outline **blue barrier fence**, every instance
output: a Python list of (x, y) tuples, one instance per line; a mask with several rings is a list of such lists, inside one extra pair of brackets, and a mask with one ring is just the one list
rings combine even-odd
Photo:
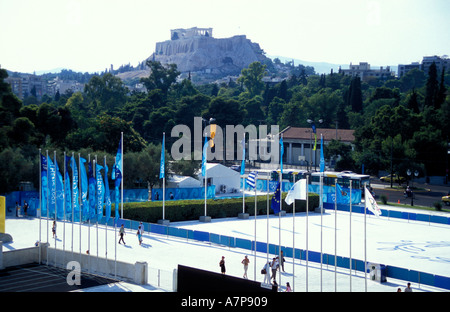
[[(156, 234), (194, 240), (204, 242), (220, 245), (232, 248), (239, 248), (251, 251), (256, 250), (257, 252), (266, 253), (268, 248), (270, 254), (278, 256), (280, 247), (279, 245), (269, 244), (262, 242), (212, 233), (201, 231), (190, 230), (164, 225), (149, 223), (141, 223), (144, 227), (144, 231)], [(386, 277), (403, 280), (435, 287), (450, 290), (450, 277), (443, 276), (392, 266), (385, 264), (386, 268)], [(301, 260), (306, 260), (308, 255), (308, 261), (320, 263), (322, 258), (322, 264), (327, 265), (335, 266), (345, 269), (350, 269), (350, 258), (323, 253), (321, 258), (320, 252), (289, 247), (285, 246), (281, 246), (284, 256)], [(363, 273), (365, 269), (365, 264), (363, 260), (351, 258), (351, 265), (352, 269)], [(119, 219), (118, 226), (124, 223), (124, 227), (128, 229), (137, 230), (139, 222), (131, 220)], [(109, 219), (108, 226), (113, 225), (113, 219)], [(103, 224), (106, 222), (103, 217)]]

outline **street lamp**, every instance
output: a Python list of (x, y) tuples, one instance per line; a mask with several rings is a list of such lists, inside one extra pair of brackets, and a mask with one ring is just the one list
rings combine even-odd
[(409, 168), (407, 171), (408, 178), (410, 175), (411, 177), (412, 184), (411, 187), (411, 206), (413, 206), (413, 204), (414, 192), (412, 191), (413, 185), (413, 181), (415, 175), (416, 179), (419, 174), (419, 173), (416, 169), (414, 172), (414, 176), (412, 176), (412, 172)]
[[(316, 128), (315, 121), (311, 119), (307, 119), (307, 121), (311, 126), (312, 130), (311, 137), (310, 154), (310, 161), (312, 164), (312, 149), (313, 151), (312, 144), (312, 133), (314, 133), (316, 141), (317, 139), (316, 132)], [(316, 169), (316, 151), (314, 154), (314, 165)], [(323, 123), (323, 119), (319, 119), (318, 121), (321, 125)]]

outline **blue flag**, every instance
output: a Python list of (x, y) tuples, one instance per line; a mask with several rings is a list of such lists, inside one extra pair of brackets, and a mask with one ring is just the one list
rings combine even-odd
[(73, 216), (73, 220), (76, 222), (80, 221), (80, 215), (79, 196), (78, 180), (79, 178), (78, 173), (78, 169), (76, 163), (75, 157), (71, 157), (70, 164), (70, 165), (72, 169), (72, 198)]
[(116, 154), (115, 163), (113, 167), (112, 174), (112, 179), (115, 180), (115, 197), (114, 195), (115, 201), (115, 223), (116, 225), (119, 218), (119, 207), (120, 193), (120, 189), (122, 177), (122, 156), (123, 158), (121, 147), (122, 143), (120, 139), (118, 150)]
[(122, 180), (121, 171), (115, 165), (113, 169), (113, 170), (115, 178), (115, 197), (114, 195), (115, 201), (115, 223), (116, 225), (119, 218), (119, 208), (120, 192), (121, 178)]
[(336, 188), (337, 188), (336, 192), (337, 196), (336, 201), (338, 204), (349, 204), (350, 202), (350, 196), (348, 191), (343, 189), (339, 184), (336, 184)]
[(204, 144), (202, 154), (202, 176), (204, 176), (206, 175), (206, 171), (207, 153), (207, 137), (205, 136)]
[(271, 200), (271, 207), (275, 214), (279, 213), (280, 211), (280, 205), (281, 193), (280, 186), (281, 188), (280, 182), (278, 182), (276, 190)]
[(283, 174), (283, 157), (284, 151), (283, 138), (282, 135), (279, 142), (280, 144), (280, 166), (281, 174)]
[(160, 168), (160, 175), (159, 177), (160, 179), (165, 178), (165, 137), (163, 134), (163, 138), (161, 150)]
[(80, 171), (81, 191), (82, 212), (82, 220), (85, 221), (90, 218), (89, 217), (89, 213), (88, 194), (88, 180), (86, 171), (84, 163), (86, 162), (86, 159), (82, 158), (80, 158)]
[(105, 169), (105, 212), (106, 223), (108, 223), (109, 220), (111, 215), (111, 203), (109, 187), (108, 176), (108, 168), (105, 161), (104, 165)]
[(89, 219), (93, 220), (95, 218), (96, 214), (95, 205), (96, 207), (96, 181), (93, 172), (92, 162), (91, 161), (88, 165), (88, 179), (89, 199)]
[(325, 165), (324, 154), (324, 150), (323, 137), (321, 134), (321, 144), (320, 161), (320, 172), (324, 172), (325, 170)]
[(59, 220), (63, 220), (64, 216), (64, 188), (62, 176), (55, 158), (56, 178), (56, 197), (57, 219)]
[(47, 211), (48, 183), (48, 178), (47, 174), (48, 172), (48, 168), (47, 157), (41, 154), (40, 153), (41, 161), (41, 216), (45, 216), (47, 215)]
[(241, 170), (240, 174), (243, 175), (245, 174), (245, 135), (241, 142), (242, 146), (242, 157)]
[(48, 184), (49, 190), (48, 211), (48, 216), (53, 219), (55, 217), (56, 195), (56, 169), (50, 157), (49, 156), (47, 160), (48, 168)]
[(71, 186), (69, 170), (70, 157), (69, 156), (65, 156), (65, 211), (65, 216), (66, 220), (71, 220), (72, 218), (72, 199)]
[(97, 210), (96, 208), (97, 214), (97, 221), (100, 222), (103, 215), (104, 194), (105, 193), (102, 175), (100, 171), (104, 168), (96, 163), (96, 180), (97, 182), (96, 187), (97, 193), (96, 191), (97, 203)]

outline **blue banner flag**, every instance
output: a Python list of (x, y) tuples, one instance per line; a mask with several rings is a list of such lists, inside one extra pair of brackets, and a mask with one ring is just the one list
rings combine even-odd
[(339, 204), (349, 204), (350, 202), (350, 198), (349, 191), (343, 189), (340, 185), (336, 183), (336, 189), (337, 187), (336, 194), (337, 195), (336, 202)]
[(280, 182), (278, 182), (276, 190), (271, 200), (271, 207), (274, 212), (274, 214), (276, 214), (280, 212), (280, 208), (281, 192), (280, 188), (281, 188)]
[(100, 222), (103, 215), (104, 194), (105, 190), (104, 189), (103, 179), (102, 177), (101, 170), (104, 168), (96, 163), (96, 180), (97, 182), (96, 187), (97, 193), (96, 191), (97, 203), (97, 210), (96, 208), (97, 214), (97, 221)]
[(53, 219), (55, 217), (56, 199), (56, 169), (50, 157), (49, 156), (47, 160), (48, 168), (48, 184), (49, 190), (48, 211), (48, 217)]
[(160, 179), (165, 178), (165, 135), (163, 135), (162, 145), (161, 150), (160, 169), (160, 175), (159, 177)]
[(65, 156), (65, 191), (65, 216), (66, 220), (71, 220), (72, 218), (72, 202), (71, 183), (69, 169), (70, 158), (69, 156)]
[(283, 174), (283, 159), (284, 149), (283, 138), (282, 135), (279, 142), (280, 144), (280, 166), (281, 174)]
[(242, 146), (242, 155), (241, 170), (240, 174), (243, 175), (245, 174), (245, 135), (241, 142)]
[(108, 167), (106, 164), (106, 160), (104, 164), (105, 172), (105, 214), (106, 222), (107, 224), (109, 220), (111, 215), (111, 203), (109, 187), (108, 176)]
[(122, 176), (121, 177), (121, 172), (115, 165), (113, 170), (115, 178), (115, 197), (114, 195), (115, 201), (115, 223), (116, 225), (119, 218), (119, 210), (120, 192), (120, 188)]
[(207, 137), (205, 136), (204, 144), (202, 154), (202, 176), (204, 176), (206, 175), (206, 171), (207, 153), (207, 145), (208, 147), (207, 141)]
[(122, 140), (120, 140), (118, 150), (116, 154), (115, 162), (113, 166), (112, 173), (112, 179), (115, 180), (115, 197), (114, 195), (115, 201), (115, 219), (114, 221), (116, 225), (119, 218), (119, 209), (120, 193), (120, 189), (122, 177)]
[(56, 178), (56, 207), (57, 219), (59, 220), (63, 220), (64, 216), (64, 188), (63, 179), (56, 160), (55, 158)]
[(324, 172), (325, 170), (325, 165), (324, 154), (324, 150), (323, 137), (321, 134), (321, 144), (320, 161), (320, 172)]
[(46, 216), (47, 214), (47, 208), (48, 188), (48, 178), (47, 174), (48, 172), (48, 168), (47, 157), (41, 154), (40, 153), (41, 163), (41, 216)]
[(72, 169), (72, 197), (73, 217), (73, 221), (76, 222), (80, 221), (80, 214), (79, 197), (78, 178), (79, 180), (78, 169), (76, 163), (75, 157), (71, 157), (70, 161), (70, 165)]
[(89, 219), (93, 220), (95, 218), (96, 214), (95, 205), (96, 207), (96, 181), (93, 173), (93, 169), (92, 162), (89, 162), (88, 167), (88, 174), (89, 204)]
[(82, 220), (85, 221), (89, 219), (89, 214), (88, 193), (88, 180), (85, 165), (86, 159), (82, 158), (80, 158), (80, 171), (81, 191), (82, 212)]
[(256, 188), (257, 172), (258, 171), (252, 171), (249, 175), (247, 179), (247, 184), (252, 188)]

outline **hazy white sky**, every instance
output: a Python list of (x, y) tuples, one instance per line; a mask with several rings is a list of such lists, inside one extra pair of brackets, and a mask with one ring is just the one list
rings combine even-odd
[(450, 0), (221, 0), (0, 0), (0, 67), (15, 71), (28, 72), (53, 69), (61, 67), (84, 72), (101, 71), (113, 64), (115, 68), (128, 63), (134, 66), (152, 54), (156, 42), (170, 39), (170, 28), (213, 27), (213, 37), (222, 38), (245, 34), (252, 42), (257, 42), (268, 55), (276, 55), (308, 61), (317, 61), (341, 64), (368, 62), (374, 66), (396, 65), (422, 60), (422, 56), (450, 54)]

